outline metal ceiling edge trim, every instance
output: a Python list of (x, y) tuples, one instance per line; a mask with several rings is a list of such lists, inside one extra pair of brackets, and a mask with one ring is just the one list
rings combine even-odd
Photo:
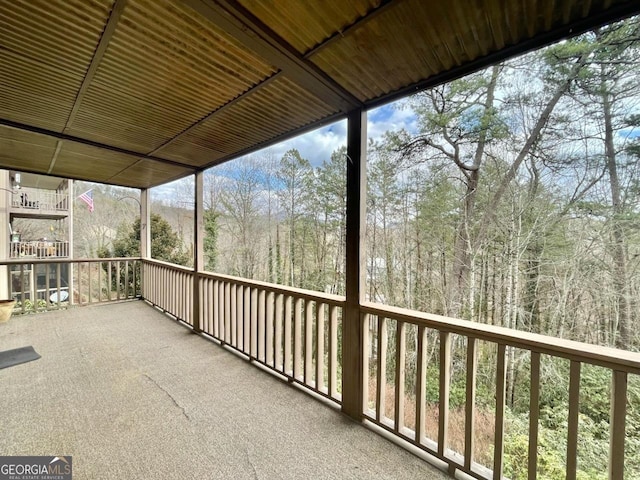
[(56, 175), (48, 173), (44, 173), (40, 170), (27, 168), (17, 168), (14, 166), (4, 166), (0, 165), (0, 170), (14, 170), (19, 172), (58, 178), (64, 178), (76, 181), (80, 181), (93, 183), (97, 183), (122, 187), (133, 188), (144, 188), (142, 187), (134, 187), (132, 186), (113, 183), (110, 183), (106, 181), (97, 181), (89, 180), (80, 176), (72, 175), (65, 175), (64, 177), (60, 177), (60, 175)]
[(6, 127), (45, 136), (59, 140), (67, 141), (81, 144), (92, 147), (142, 159), (151, 160), (190, 170), (193, 172), (197, 171), (197, 168), (191, 165), (155, 156), (145, 154), (126, 149), (105, 144), (62, 133), (57, 132), (0, 118), (0, 126)]
[[(283, 134), (259, 144), (220, 158), (203, 166), (198, 168), (198, 171), (203, 171), (216, 166), (239, 158), (243, 156), (251, 154), (263, 149), (270, 147), (276, 144), (325, 126), (329, 124), (337, 122), (346, 118), (347, 114), (342, 112), (338, 112), (322, 119), (318, 121)], [(357, 110), (357, 108), (352, 110)]]
[(217, 108), (206, 115), (165, 142), (148, 153), (148, 155), (153, 155), (171, 144), (182, 136), (187, 134), (194, 129), (218, 115), (237, 103), (247, 98), (259, 90), (268, 85), (283, 75), (283, 71), (279, 71), (265, 79), (223, 105)]
[(285, 73), (287, 77), (331, 106), (345, 113), (355, 108), (362, 107), (362, 102), (323, 71), (310, 62), (304, 59), (292, 46), (286, 42), (243, 7), (233, 0), (183, 0), (188, 6), (235, 39), (252, 52), (260, 56)]
[(69, 115), (62, 132), (66, 132), (71, 126), (79, 110), (85, 95), (89, 88), (116, 29), (128, 0), (116, 0), (110, 13), (110, 15), (94, 53), (92, 60), (86, 72), (81, 86), (75, 98), (73, 107)]
[(604, 11), (592, 14), (587, 18), (583, 18), (566, 25), (555, 28), (531, 38), (476, 59), (424, 80), (402, 88), (368, 101), (364, 101), (366, 110), (373, 109), (427, 89), (455, 80), (478, 71), (489, 66), (552, 44), (563, 39), (574, 37), (584, 33), (594, 28), (640, 14), (640, 2), (634, 1), (629, 1), (623, 4), (619, 4)]
[(387, 11), (390, 6), (396, 6), (404, 0), (382, 0), (379, 6), (373, 8), (363, 16), (357, 19), (352, 23), (344, 28), (342, 31), (338, 31), (328, 38), (313, 47), (303, 55), (303, 59), (308, 59), (326, 48), (338, 40), (352, 33), (362, 27), (375, 18), (386, 11)]

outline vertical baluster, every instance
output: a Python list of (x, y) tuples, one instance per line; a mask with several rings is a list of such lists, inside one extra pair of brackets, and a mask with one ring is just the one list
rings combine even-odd
[[(159, 290), (161, 286), (161, 280), (159, 277), (158, 270), (157, 266), (153, 265), (151, 267), (151, 273), (153, 280), (152, 284), (153, 286), (153, 303), (157, 305), (159, 296)], [(108, 262), (108, 281), (109, 285), (108, 286), (108, 290), (109, 300), (111, 300), (111, 262)]]
[(313, 373), (312, 371), (313, 365), (313, 312), (314, 302), (307, 299), (305, 303), (304, 330), (304, 383), (311, 386)]
[(117, 299), (120, 300), (121, 298), (121, 292), (122, 288), (120, 279), (121, 275), (120, 276), (121, 266), (121, 262), (117, 260), (117, 265), (116, 269), (117, 275)]
[(256, 359), (258, 355), (258, 293), (256, 289), (252, 287), (251, 292), (251, 329), (251, 353), (250, 355), (252, 359)]
[(181, 312), (182, 302), (182, 298), (185, 292), (180, 291), (180, 283), (181, 277), (180, 272), (170, 269), (166, 269), (169, 273), (169, 277), (171, 280), (170, 284), (173, 295), (173, 315), (179, 319), (184, 318)]
[(179, 275), (180, 283), (177, 292), (179, 296), (181, 304), (181, 310), (182, 314), (181, 317), (187, 324), (192, 325), (192, 319), (190, 315), (190, 305), (192, 305), (192, 298), (191, 291), (192, 282), (189, 281), (190, 275), (186, 273), (182, 272)]
[(626, 419), (627, 397), (627, 384), (628, 380), (626, 372), (618, 371), (613, 371), (611, 395), (610, 443), (609, 462), (609, 480), (623, 480), (625, 471), (624, 467), (625, 461), (625, 433)]
[[(83, 281), (82, 283), (83, 272), (85, 265), (84, 263), (78, 263), (77, 265), (78, 281), (77, 283), (78, 287), (78, 292), (79, 302), (77, 302), (81, 305), (83, 305), (87, 302), (84, 301), (83, 287), (82, 289)], [(35, 273), (35, 269), (31, 271)], [(32, 268), (34, 267), (32, 264)]]
[(199, 304), (199, 310), (200, 326), (203, 332), (208, 332), (208, 321), (209, 299), (207, 295), (208, 289), (207, 285), (208, 281), (205, 277), (199, 277), (197, 288), (198, 288), (200, 301)]
[(220, 333), (220, 299), (219, 295), (220, 283), (218, 280), (214, 280), (213, 283), (213, 334), (214, 338), (219, 339), (221, 338)]
[(243, 319), (244, 323), (243, 330), (244, 334), (243, 349), (244, 353), (251, 355), (251, 289), (249, 286), (245, 286), (243, 290), (244, 299), (243, 300)]
[(88, 303), (91, 304), (92, 302), (92, 266), (91, 262), (87, 262), (86, 264), (87, 268), (88, 282)]
[(449, 406), (450, 382), (451, 346), (451, 336), (449, 332), (440, 332), (440, 344), (439, 348), (440, 352), (439, 358), (440, 362), (439, 391), (439, 420), (438, 443), (438, 453), (443, 456), (448, 446)]
[[(161, 296), (162, 296), (162, 300), (161, 307), (166, 310), (173, 315), (173, 309), (174, 297), (173, 295), (174, 291), (171, 287), (170, 283), (169, 274), (170, 273), (165, 267), (160, 267), (160, 271), (162, 276), (162, 282), (163, 286)], [(116, 290), (117, 293), (117, 287)]]
[[(363, 400), (362, 410), (365, 415), (369, 413), (370, 409), (369, 407), (370, 359), (370, 347), (371, 343), (370, 328), (369, 326), (371, 314), (362, 312), (361, 315), (363, 342), (363, 346), (362, 351), (363, 355), (362, 360)], [(331, 318), (329, 320), (329, 365), (328, 369), (329, 373), (328, 386), (328, 392), (330, 396), (332, 396), (333, 380), (331, 371), (332, 367), (332, 352), (331, 345), (332, 341), (331, 336)], [(330, 310), (330, 317), (331, 317), (332, 307), (331, 305)]]
[[(173, 288), (171, 288), (171, 278), (169, 275), (170, 272), (165, 268), (161, 266), (160, 270), (160, 274), (162, 277), (162, 283), (160, 293), (162, 297), (162, 301), (161, 303), (162, 307), (170, 313), (173, 314)], [(118, 284), (116, 280), (116, 297), (118, 293)], [(116, 265), (114, 265), (114, 273), (117, 279), (116, 269)]]
[(125, 264), (124, 269), (125, 267), (124, 285), (125, 293), (124, 295), (125, 299), (128, 299), (130, 294), (129, 289), (129, 268), (130, 264), (128, 260), (125, 260)]
[(301, 359), (302, 351), (302, 334), (301, 330), (302, 324), (301, 315), (302, 317), (302, 299), (296, 297), (294, 304), (294, 374), (294, 378), (300, 379), (302, 375), (302, 363)]
[(98, 280), (98, 302), (102, 302), (102, 281), (103, 273), (102, 275), (103, 267), (103, 263), (99, 261), (98, 266), (98, 270), (97, 274)]
[[(174, 305), (175, 295), (175, 290), (176, 289), (172, 288), (170, 274), (171, 272), (167, 269), (161, 266), (161, 270), (163, 278), (163, 299), (162, 308), (166, 309), (170, 314), (175, 315)], [(116, 285), (116, 292), (118, 292), (118, 288)]]
[(188, 305), (193, 303), (188, 300), (192, 299), (189, 284), (189, 275), (183, 272), (182, 271), (179, 275), (180, 283), (177, 290), (177, 293), (179, 296), (181, 308), (181, 317), (187, 324), (192, 324)]
[(168, 268), (169, 275), (171, 288), (171, 292), (173, 293), (173, 315), (178, 319), (184, 318), (181, 313), (182, 302), (182, 298), (185, 292), (180, 291), (180, 283), (181, 277), (180, 272), (173, 270)]
[(575, 480), (577, 473), (577, 453), (578, 437), (579, 403), (581, 363), (577, 361), (571, 361), (570, 372), (569, 401), (568, 423), (567, 436), (567, 469), (566, 476), (567, 480)]
[[(337, 368), (338, 362), (337, 358), (338, 348), (338, 308), (335, 304), (330, 306), (329, 343), (329, 383), (328, 392), (331, 397), (334, 398), (337, 392)], [(368, 370), (367, 373), (367, 381), (368, 379)]]
[[(112, 263), (110, 260), (108, 263), (108, 271), (107, 276), (108, 278), (107, 282), (108, 286), (108, 301), (112, 300), (112, 284), (113, 286), (112, 277)], [(157, 298), (152, 301), (157, 304)], [(158, 280), (157, 277), (156, 280)]]
[(207, 281), (207, 292), (205, 295), (209, 313), (207, 316), (207, 321), (205, 322), (207, 326), (207, 333), (214, 336), (215, 326), (216, 309), (215, 294), (215, 280), (208, 278)]
[(182, 297), (184, 297), (185, 292), (181, 291), (180, 288), (182, 276), (179, 272), (171, 269), (167, 269), (169, 273), (171, 280), (171, 290), (173, 293), (173, 312), (174, 316), (178, 319), (183, 319), (184, 317), (182, 314)]
[(377, 390), (376, 413), (376, 418), (380, 423), (385, 416), (385, 410), (386, 404), (385, 400), (386, 396), (386, 362), (388, 337), (387, 328), (387, 318), (378, 316), (377, 365)]
[(529, 440), (528, 465), (528, 480), (537, 480), (537, 463), (538, 441), (539, 415), (540, 374), (540, 353), (531, 351), (530, 389)]
[(283, 370), (285, 374), (293, 376), (292, 355), (292, 350), (291, 346), (292, 338), (292, 300), (291, 296), (286, 296), (284, 304), (284, 347)]
[(274, 324), (275, 328), (274, 341), (274, 366), (277, 370), (284, 371), (282, 345), (282, 329), (283, 307), (283, 294), (277, 293), (275, 300), (275, 313)]
[(274, 366), (274, 317), (273, 319), (275, 297), (273, 292), (269, 292), (265, 294), (266, 307), (265, 308), (266, 313), (265, 334), (265, 353), (266, 351), (265, 361), (267, 365)]
[(423, 326), (418, 326), (417, 350), (416, 367), (416, 408), (415, 441), (420, 444), (425, 435), (425, 414), (426, 392), (427, 352), (427, 345), (426, 328)]
[(185, 292), (181, 290), (182, 282), (182, 276), (181, 272), (173, 270), (169, 270), (170, 272), (172, 290), (174, 294), (175, 302), (175, 307), (174, 311), (177, 318), (180, 319), (184, 319), (182, 312), (182, 303), (184, 296)]
[(44, 297), (45, 303), (45, 309), (48, 310), (50, 309), (50, 295), (51, 297), (50, 288), (50, 283), (49, 274), (50, 276), (49, 264), (45, 264), (44, 266), (45, 270), (45, 299)]
[(194, 317), (192, 309), (193, 305), (193, 274), (189, 273), (182, 273), (183, 282), (183, 286), (181, 292), (183, 292), (182, 300), (183, 304), (183, 309), (187, 323), (193, 326)]
[(317, 304), (316, 315), (316, 389), (320, 391), (324, 386), (324, 360), (325, 348), (324, 344), (325, 330), (325, 304), (321, 303)]
[(237, 326), (236, 322), (237, 318), (237, 287), (235, 283), (230, 286), (229, 296), (230, 306), (230, 341), (232, 346), (237, 347)]
[(506, 352), (506, 346), (503, 344), (498, 344), (497, 366), (496, 379), (496, 406), (495, 429), (494, 463), (493, 476), (494, 480), (498, 480), (502, 479), (504, 458), (504, 419), (506, 395), (506, 370), (505, 366)]
[(231, 340), (231, 304), (230, 300), (231, 294), (231, 286), (228, 282), (224, 282), (224, 339), (225, 343), (230, 344)]
[[(56, 267), (56, 282), (57, 304), (57, 308), (60, 309), (61, 307), (61, 292), (60, 288), (61, 282), (61, 264), (57, 262)], [(67, 301), (70, 302), (71, 298), (70, 296), (72, 292), (68, 291), (68, 296)], [(72, 264), (68, 264), (69, 266), (69, 271), (72, 272)]]
[(236, 288), (237, 305), (236, 316), (236, 327), (237, 331), (236, 338), (236, 345), (238, 349), (242, 351), (244, 347), (244, 288), (242, 285), (237, 285)]
[(405, 371), (406, 349), (406, 323), (398, 320), (396, 322), (396, 357), (395, 394), (395, 413), (394, 424), (396, 432), (401, 433), (404, 427), (405, 382)]
[(258, 356), (257, 354), (258, 360), (264, 362), (265, 360), (265, 328), (266, 324), (265, 319), (265, 301), (266, 295), (265, 291), (261, 289), (258, 295)]
[(134, 259), (130, 262), (128, 262), (128, 266), (127, 270), (130, 271), (129, 277), (127, 283), (128, 292), (129, 298), (136, 298), (136, 275), (137, 277), (136, 268), (137, 263)]
[(26, 310), (25, 305), (26, 298), (25, 297), (25, 273), (24, 264), (20, 264), (20, 295), (22, 308), (21, 309), (22, 313), (25, 313)]
[(167, 278), (167, 270), (162, 267), (158, 267), (159, 273), (161, 280), (161, 288), (159, 294), (159, 298), (160, 302), (159, 304), (162, 308), (170, 313), (170, 308), (172, 301), (171, 293), (169, 289)]
[(195, 294), (195, 289), (199, 287), (194, 281), (195, 276), (192, 272), (188, 274), (185, 274), (186, 286), (186, 291), (189, 293), (185, 296), (184, 300), (190, 325), (194, 326), (196, 313), (194, 310), (193, 297)]
[(470, 470), (474, 457), (475, 433), (475, 410), (476, 388), (477, 356), (477, 339), (473, 337), (469, 337), (467, 346), (466, 385), (465, 416), (465, 467)]
[(175, 314), (178, 319), (184, 319), (184, 316), (182, 314), (182, 301), (184, 297), (184, 293), (181, 289), (182, 277), (181, 272), (169, 269), (171, 281), (171, 287), (174, 295), (175, 302), (175, 306), (174, 310)]
[(219, 339), (222, 343), (225, 341), (226, 334), (225, 325), (225, 281), (218, 281), (218, 300), (219, 334)]

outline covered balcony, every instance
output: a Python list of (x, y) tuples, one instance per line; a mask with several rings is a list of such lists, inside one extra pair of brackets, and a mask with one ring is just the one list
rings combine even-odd
[[(159, 469), (148, 478), (166, 478), (166, 469), (188, 478), (204, 469), (217, 477), (266, 475), (272, 478), (300, 478), (317, 475), (340, 478), (446, 478), (444, 472), (464, 472), (476, 478), (501, 478), (494, 473), (504, 459), (507, 350), (525, 351), (530, 363), (530, 428), (528, 434), (529, 471), (537, 472), (541, 373), (544, 358), (570, 362), (567, 470), (575, 468), (579, 438), (580, 371), (593, 366), (606, 369), (611, 375), (611, 447), (609, 465), (624, 461), (628, 377), (640, 374), (640, 354), (611, 349), (369, 303), (361, 303), (360, 322), (364, 349), (359, 350), (361, 414), (358, 419), (370, 432), (338, 414), (345, 409), (345, 342), (347, 302), (343, 297), (203, 272), (148, 259), (133, 258), (69, 261), (68, 266), (79, 279), (75, 302), (44, 302), (35, 307), (36, 316), (20, 316), (0, 329), (3, 350), (32, 345), (44, 358), (0, 372), (0, 377), (7, 385), (8, 403), (0, 414), (7, 431), (0, 444), (6, 454), (44, 454), (48, 451), (61, 451), (82, 458), (81, 477), (94, 478), (116, 457), (123, 462), (105, 477), (136, 476), (136, 472)], [(477, 354), (479, 342), (497, 348), (494, 436), (488, 441), (476, 433)], [(466, 405), (463, 418), (450, 407), (452, 339), (466, 345)], [(390, 325), (394, 326), (395, 376), (386, 373)], [(437, 376), (428, 375), (428, 348), (437, 345)], [(462, 421), (463, 445), (452, 445), (449, 431)], [(488, 466), (475, 461), (478, 452), (492, 452), (493, 464)], [(412, 335), (417, 335), (416, 358), (409, 360), (407, 345)], [(436, 405), (427, 399), (427, 383), (438, 391)], [(406, 375), (414, 375), (415, 391), (406, 391)], [(52, 287), (46, 292), (60, 298), (60, 288)], [(119, 441), (124, 431), (133, 444)], [(71, 308), (72, 303), (88, 308)]]
[(1, 371), (3, 408), (0, 414), (3, 430), (0, 447), (4, 455), (43, 454), (62, 452), (73, 457), (75, 479), (143, 478), (147, 479), (190, 478), (326, 478), (443, 479), (447, 477), (417, 457), (341, 415), (336, 404), (321, 402), (252, 366), (224, 348), (193, 334), (143, 302), (129, 302), (21, 317), (0, 330), (0, 343), (5, 350), (32, 344), (42, 359)]
[[(106, 0), (95, 2), (56, 0), (45, 4), (5, 2), (0, 7), (0, 166), (11, 170), (140, 188), (140, 257), (115, 259), (10, 259), (1, 263), (0, 272), (21, 294), (18, 312), (37, 315), (17, 317), (0, 327), (1, 351), (32, 344), (43, 358), (0, 371), (4, 394), (2, 451), (14, 455), (72, 454), (79, 478), (316, 478), (443, 478), (430, 464), (451, 475), (475, 479), (504, 478), (509, 358), (516, 350), (529, 371), (528, 428), (520, 436), (519, 464), (526, 464), (528, 479), (540, 478), (541, 380), (549, 358), (567, 366), (567, 415), (562, 477), (577, 479), (581, 429), (581, 372), (593, 367), (606, 371), (609, 404), (607, 478), (636, 478), (625, 453), (628, 425), (628, 385), (640, 376), (640, 354), (373, 303), (365, 295), (366, 122), (369, 109), (551, 42), (639, 13), (637, 1), (585, 2), (425, 2), (417, 0), (347, 3), (336, 1), (301, 2)], [(203, 246), (204, 170), (338, 119), (347, 119), (346, 174), (345, 296), (340, 296), (207, 272), (204, 267)], [(150, 189), (190, 175), (194, 178), (193, 269), (151, 259)], [(489, 388), (493, 417), (480, 436), (477, 397), (479, 387)], [(488, 370), (478, 374), (480, 344), (495, 360)], [(463, 373), (464, 389), (452, 390), (452, 366)], [(60, 279), (65, 267), (76, 287), (67, 288)], [(43, 272), (41, 283), (28, 280), (29, 272)], [(450, 408), (453, 394), (462, 399), (463, 408)], [(0, 208), (9, 209), (13, 200), (5, 197)], [(6, 224), (0, 234), (9, 241)]]

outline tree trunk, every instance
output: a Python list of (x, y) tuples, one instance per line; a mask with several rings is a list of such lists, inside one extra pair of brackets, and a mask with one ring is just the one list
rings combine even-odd
[(630, 292), (628, 274), (628, 259), (627, 246), (621, 217), (623, 212), (621, 189), (617, 168), (615, 147), (614, 146), (611, 105), (610, 95), (606, 89), (606, 79), (603, 75), (601, 83), (604, 119), (605, 125), (605, 156), (611, 194), (612, 208), (612, 216), (611, 220), (612, 236), (613, 281), (618, 320), (617, 325), (616, 347), (627, 350), (631, 345), (631, 325)]

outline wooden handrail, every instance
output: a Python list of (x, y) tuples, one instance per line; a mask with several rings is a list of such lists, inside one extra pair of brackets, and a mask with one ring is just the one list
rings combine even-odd
[(602, 366), (613, 370), (624, 371), (629, 373), (640, 374), (640, 353), (595, 345), (538, 334), (514, 330), (504, 327), (490, 325), (405, 309), (397, 307), (385, 306), (365, 301), (361, 306), (361, 312), (385, 317), (429, 328), (443, 332), (448, 332), (491, 342), (577, 361)]

